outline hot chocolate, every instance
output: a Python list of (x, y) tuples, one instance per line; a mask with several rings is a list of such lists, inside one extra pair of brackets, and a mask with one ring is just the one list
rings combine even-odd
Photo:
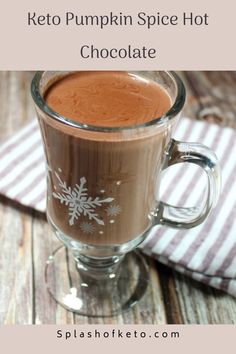
[[(154, 126), (146, 130), (145, 128), (110, 131), (100, 129), (100, 131), (82, 129), (64, 124), (38, 112), (44, 141), (48, 167), (48, 214), (49, 218), (59, 231), (73, 239), (89, 244), (108, 245), (123, 244), (141, 235), (150, 227), (152, 222), (151, 212), (155, 209), (158, 198), (159, 177), (163, 162), (164, 151), (170, 139), (171, 127)], [(83, 72), (67, 75), (52, 84), (44, 95), (47, 104), (55, 111), (65, 117), (83, 124), (101, 127), (120, 127), (141, 124), (159, 117), (168, 111), (171, 105), (171, 100), (168, 94), (163, 88), (153, 81), (123, 72)]]
[(88, 125), (118, 127), (141, 124), (161, 116), (168, 111), (171, 105), (170, 97), (162, 87), (153, 81), (141, 78), (135, 75), (131, 75), (124, 72), (78, 72), (65, 77), (50, 86), (46, 93), (45, 98), (49, 106), (55, 111), (66, 117)]

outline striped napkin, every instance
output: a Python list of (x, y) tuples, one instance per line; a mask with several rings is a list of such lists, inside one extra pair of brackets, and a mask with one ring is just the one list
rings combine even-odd
[[(146, 254), (154, 257), (161, 262), (197, 280), (225, 291), (236, 296), (236, 174), (236, 132), (230, 128), (223, 128), (217, 125), (182, 118), (175, 132), (174, 137), (179, 140), (200, 142), (212, 148), (216, 153), (221, 163), (223, 183), (221, 197), (217, 206), (203, 224), (190, 230), (177, 230), (161, 226), (155, 227), (150, 235), (144, 242), (141, 247)], [(0, 193), (24, 205), (44, 212), (46, 204), (46, 183), (43, 150), (37, 121), (34, 120), (13, 136), (0, 144)], [(201, 203), (204, 193), (204, 187), (206, 183), (205, 177), (200, 169), (191, 164), (180, 164), (169, 168), (163, 172), (161, 187), (161, 199), (174, 205), (185, 206), (191, 206)]]

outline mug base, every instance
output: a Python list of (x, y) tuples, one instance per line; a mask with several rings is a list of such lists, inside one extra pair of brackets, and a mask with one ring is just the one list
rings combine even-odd
[(73, 251), (63, 246), (59, 246), (49, 257), (45, 269), (45, 279), (48, 291), (55, 301), (66, 309), (80, 315), (92, 317), (105, 317), (114, 316), (130, 309), (142, 298), (146, 291), (149, 283), (149, 273), (147, 264), (144, 256), (137, 250), (126, 254), (115, 271), (102, 275), (97, 276), (84, 272), (84, 268), (74, 256)]

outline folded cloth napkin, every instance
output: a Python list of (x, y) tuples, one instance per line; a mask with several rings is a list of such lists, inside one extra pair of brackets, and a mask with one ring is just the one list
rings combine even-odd
[[(144, 242), (141, 247), (145, 253), (154, 257), (161, 262), (197, 280), (225, 291), (236, 296), (236, 159), (236, 132), (230, 128), (223, 128), (217, 125), (204, 122), (194, 121), (187, 118), (182, 118), (175, 132), (174, 137), (179, 140), (201, 142), (214, 150), (219, 158), (222, 170), (223, 183), (221, 196), (217, 206), (205, 222), (201, 225), (189, 230), (177, 230), (162, 226), (155, 227), (148, 238)], [(46, 184), (43, 148), (37, 121), (34, 120), (13, 136), (0, 144), (0, 193), (24, 205), (44, 212), (46, 205)], [(161, 185), (161, 199), (165, 200), (174, 205), (185, 206), (192, 206), (197, 204), (203, 199), (206, 182), (200, 170), (190, 164), (181, 164), (169, 168), (164, 172)]]

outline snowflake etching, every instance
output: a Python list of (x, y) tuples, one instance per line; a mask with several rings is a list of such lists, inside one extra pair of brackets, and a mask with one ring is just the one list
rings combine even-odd
[(90, 220), (94, 220), (98, 225), (104, 225), (104, 221), (100, 219), (96, 211), (97, 208), (102, 206), (105, 203), (110, 203), (115, 199), (110, 197), (103, 199), (101, 199), (98, 197), (93, 198), (88, 196), (88, 191), (85, 185), (87, 181), (85, 177), (80, 178), (80, 185), (76, 184), (74, 188), (69, 187), (66, 183), (61, 180), (61, 178), (57, 172), (54, 172), (57, 178), (59, 183), (58, 184), (61, 190), (61, 193), (57, 193), (53, 192), (52, 194), (54, 198), (59, 199), (60, 202), (68, 206), (69, 212), (69, 225), (74, 225), (75, 221), (82, 215), (86, 217)]
[(95, 228), (93, 224), (89, 222), (83, 222), (80, 224), (80, 228), (84, 233), (91, 234), (95, 231)]
[(121, 210), (121, 207), (118, 205), (113, 205), (109, 206), (106, 210), (108, 216), (118, 216), (116, 215), (120, 214)]

